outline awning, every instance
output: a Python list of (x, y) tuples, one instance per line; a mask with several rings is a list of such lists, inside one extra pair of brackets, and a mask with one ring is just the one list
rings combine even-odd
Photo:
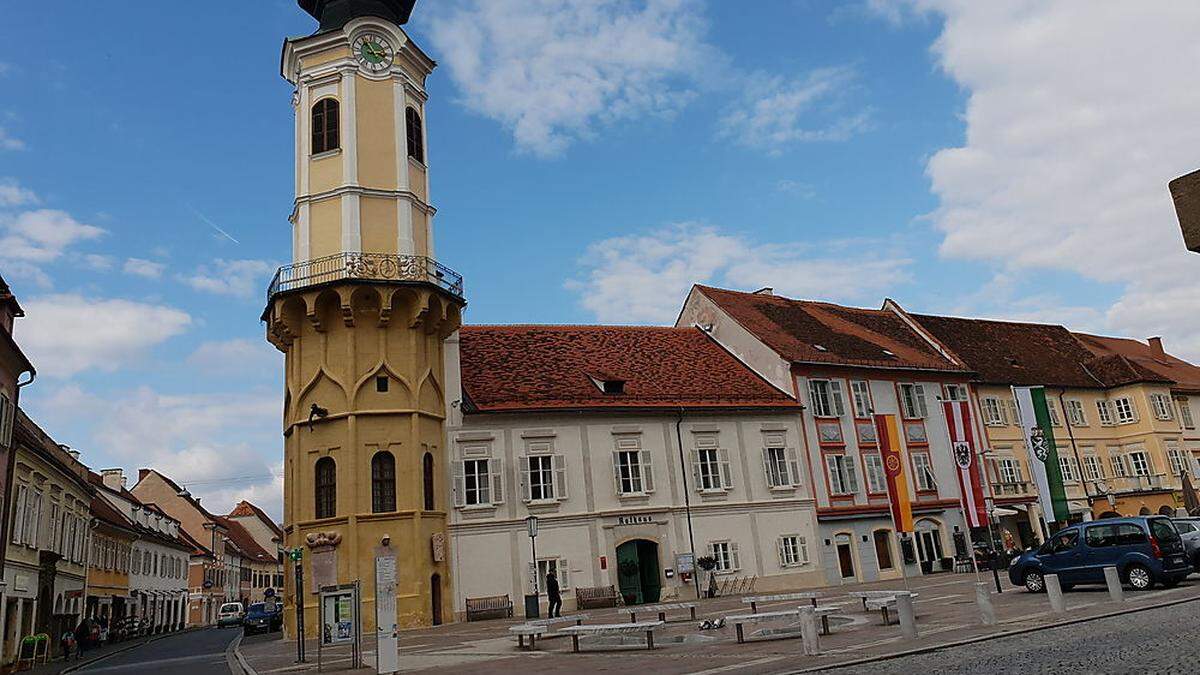
[(1009, 517), (1022, 515), (1022, 512), (1008, 507), (997, 507), (991, 512), (998, 517)]

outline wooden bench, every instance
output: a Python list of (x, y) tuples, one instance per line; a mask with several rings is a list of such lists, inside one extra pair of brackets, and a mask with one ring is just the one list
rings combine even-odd
[(758, 613), (735, 615), (729, 615), (723, 618), (728, 622), (734, 624), (738, 643), (745, 643), (743, 625), (747, 623), (760, 623), (760, 622), (790, 618), (798, 619), (800, 612), (797, 608), (793, 610), (783, 610), (771, 612)]
[(525, 647), (524, 638), (529, 637), (528, 648), (531, 651), (535, 649), (536, 639), (544, 634), (549, 630), (548, 626), (528, 623), (510, 627), (509, 632), (517, 637), (519, 649)]
[(636, 606), (632, 606), (628, 608), (631, 623), (636, 623), (636, 615), (639, 613), (657, 614), (659, 622), (666, 623), (666, 613), (669, 611), (686, 609), (690, 611), (690, 620), (696, 620), (696, 607), (695, 603), (667, 603), (665, 604)]
[(817, 606), (817, 598), (821, 595), (816, 592), (795, 592), (783, 594), (754, 596), (746, 597), (742, 599), (743, 604), (749, 604), (751, 608), (751, 613), (757, 613), (757, 605), (775, 602), (790, 602), (800, 600), (810, 600), (813, 606)]
[(580, 625), (559, 629), (559, 633), (569, 634), (572, 638), (573, 644), (573, 652), (579, 653), (579, 639), (580, 635), (591, 636), (606, 636), (611, 635), (615, 636), (644, 633), (646, 637), (647, 649), (654, 649), (653, 633), (656, 629), (662, 626), (663, 622), (655, 621), (638, 623), (601, 625)]
[[(889, 608), (894, 607), (897, 601), (897, 596), (894, 594), (889, 596), (870, 598), (864, 600), (864, 606), (869, 610), (881, 610), (884, 625), (890, 625), (889, 612)], [(914, 592), (909, 594), (912, 598), (916, 598), (919, 594)]]
[(616, 607), (619, 599), (619, 595), (615, 587), (611, 586), (575, 588), (575, 592), (577, 609), (585, 609)]
[(486, 618), (511, 618), (513, 614), (513, 604), (508, 595), (499, 595), (466, 599), (466, 616), (468, 621), (488, 615)]

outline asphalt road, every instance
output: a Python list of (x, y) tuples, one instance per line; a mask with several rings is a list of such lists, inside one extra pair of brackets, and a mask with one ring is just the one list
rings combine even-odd
[(225, 651), (229, 644), (241, 633), (240, 629), (231, 628), (223, 629), (210, 628), (197, 631), (191, 631), (156, 640), (106, 659), (76, 672), (85, 673), (129, 673), (134, 674), (169, 673), (173, 675), (231, 675), (226, 663)]
[(1195, 673), (1200, 666), (1200, 643), (1195, 638), (1200, 621), (1200, 600), (1177, 605), (960, 646), (928, 653), (839, 669), (822, 671), (838, 675), (868, 671), (874, 675), (911, 675), (915, 673), (961, 674), (1100, 673)]

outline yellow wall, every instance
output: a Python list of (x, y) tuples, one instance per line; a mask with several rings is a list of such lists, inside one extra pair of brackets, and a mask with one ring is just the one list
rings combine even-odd
[(395, 84), (390, 80), (377, 81), (359, 77), (356, 84), (356, 95), (359, 183), (364, 186), (385, 189), (397, 189), (396, 128), (394, 104)]
[(397, 203), (392, 199), (369, 197), (364, 197), (360, 200), (361, 218), (361, 243), (363, 252), (395, 253), (397, 249)]

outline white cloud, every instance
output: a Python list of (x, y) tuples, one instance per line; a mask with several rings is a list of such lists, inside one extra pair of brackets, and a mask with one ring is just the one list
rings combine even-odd
[(124, 365), (145, 359), (148, 350), (185, 331), (193, 321), (188, 314), (175, 308), (120, 299), (92, 298), (74, 294), (60, 294), (35, 297), (23, 302), (27, 314), (19, 326), (19, 339), (42, 375), (64, 378), (89, 370), (111, 372)]
[(14, 216), (0, 216), (0, 260), (15, 260), (37, 263), (50, 262), (60, 257), (67, 248), (78, 242), (95, 239), (106, 233), (103, 229), (79, 222), (64, 211), (50, 209), (40, 209), (20, 213)]
[(123, 265), (123, 273), (150, 279), (159, 279), (165, 269), (165, 264), (144, 259), (136, 258), (128, 258)]
[(14, 207), (35, 204), (39, 201), (35, 193), (31, 190), (22, 187), (13, 179), (2, 179), (0, 182), (0, 207)]
[(579, 294), (581, 304), (603, 322), (670, 323), (677, 315), (682, 299), (694, 282), (750, 290), (767, 285), (784, 295), (878, 304), (878, 293), (909, 280), (909, 260), (903, 257), (881, 257), (863, 252), (875, 247), (872, 242), (844, 240), (806, 243), (756, 243), (740, 235), (725, 233), (713, 227), (686, 223), (643, 234), (611, 238), (593, 243), (580, 263), (585, 276), (569, 281), (566, 286)]
[(1193, 3), (1094, 3), (1073, 1), (1001, 3), (918, 0), (912, 6), (944, 17), (944, 28), (933, 49), (938, 64), (967, 92), (965, 144), (939, 151), (928, 161), (927, 172), (940, 205), (932, 217), (945, 236), (940, 251), (947, 257), (985, 261), (1010, 272), (1036, 278), (1039, 270), (1062, 270), (1124, 289), (1120, 298), (1102, 311), (1105, 329), (1140, 336), (1162, 333), (1181, 355), (1200, 356), (1200, 304), (1194, 291), (1200, 260), (1185, 252), (1166, 183), (1200, 164), (1200, 88), (1186, 86), (1200, 52), (1193, 28), (1200, 24), (1200, 5)]
[(79, 418), (84, 417), (90, 424), (67, 442), (83, 452), (82, 461), (93, 466), (123, 465), (134, 482), (137, 469), (152, 467), (186, 485), (212, 512), (227, 513), (239, 499), (248, 498), (278, 518), (282, 505), (282, 472), (278, 459), (281, 446), (279, 439), (281, 400), (277, 394), (262, 391), (172, 395), (147, 387), (104, 394), (85, 390), (76, 384), (67, 384), (45, 398), (33, 400), (38, 419), (51, 429), (77, 428)]
[(94, 271), (106, 271), (111, 270), (115, 262), (112, 256), (100, 254), (87, 254), (82, 256), (82, 263), (88, 268)]
[(794, 78), (757, 74), (751, 77), (745, 96), (720, 122), (720, 135), (732, 139), (745, 146), (779, 155), (787, 146), (801, 142), (843, 141), (870, 128), (870, 114), (869, 110), (847, 110), (846, 94), (855, 86), (856, 73), (852, 67), (820, 68)]
[(282, 355), (262, 339), (255, 340), (238, 338), (228, 340), (203, 342), (187, 359), (187, 363), (203, 374), (210, 375), (221, 375), (236, 374), (243, 376), (250, 374), (260, 374), (271, 376), (280, 372), (282, 365)]
[(245, 298), (251, 298), (265, 291), (266, 284), (277, 267), (268, 261), (248, 259), (234, 260), (216, 259), (211, 266), (200, 266), (192, 275), (180, 278), (184, 283), (199, 291)]
[(0, 150), (21, 150), (25, 149), (26, 145), (23, 141), (8, 134), (8, 132), (2, 127), (0, 127)]
[(810, 183), (788, 179), (783, 179), (776, 182), (776, 190), (783, 193), (796, 196), (806, 200), (816, 198), (818, 194), (815, 186)]
[(674, 113), (693, 96), (694, 81), (701, 68), (713, 69), (719, 59), (704, 42), (706, 28), (700, 3), (695, 0), (573, 0), (473, 0), (431, 18), (430, 32), (434, 46), (461, 92), (463, 104), (471, 110), (501, 123), (512, 132), (518, 149), (542, 156), (559, 155), (577, 139), (590, 137), (595, 127), (645, 114), (661, 115)]

